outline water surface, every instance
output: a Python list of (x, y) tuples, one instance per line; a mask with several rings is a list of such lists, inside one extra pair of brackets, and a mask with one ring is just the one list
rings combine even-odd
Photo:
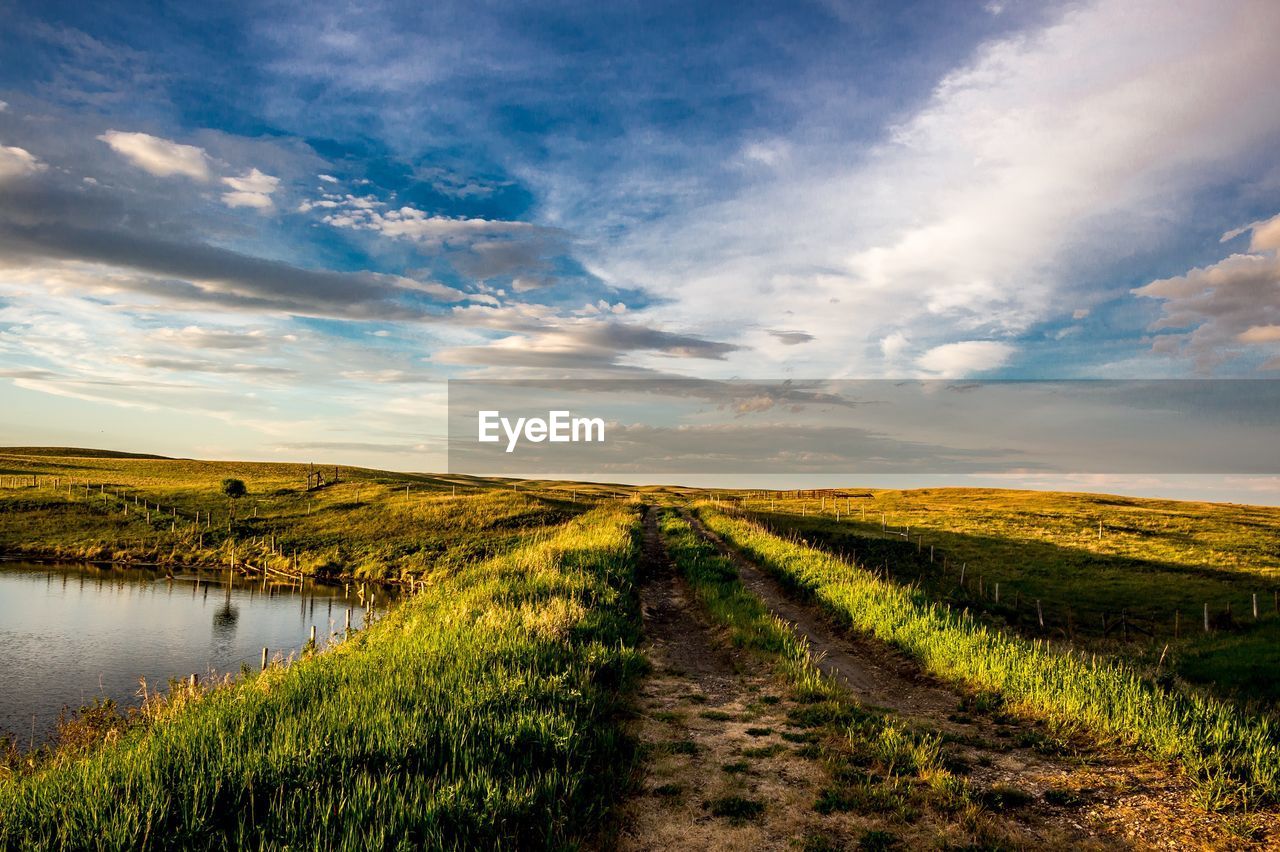
[[(364, 625), (359, 586), (327, 585), (307, 581), (300, 586), (270, 585), (222, 572), (184, 573), (170, 577), (150, 569), (0, 561), (0, 732), (10, 732), (23, 747), (47, 740), (63, 707), (77, 708), (99, 697), (109, 697), (121, 704), (138, 705), (141, 678), (150, 689), (167, 687), (169, 678), (239, 672), (243, 663), (258, 668), (264, 645), (273, 654), (294, 652), (304, 647), (315, 624), (318, 644), (343, 630), (348, 608), (353, 629)], [(386, 590), (365, 587), (377, 606), (386, 602)]]

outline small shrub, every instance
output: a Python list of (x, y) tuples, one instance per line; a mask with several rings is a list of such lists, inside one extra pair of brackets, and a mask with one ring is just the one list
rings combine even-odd
[(981, 794), (980, 799), (983, 805), (995, 811), (1006, 811), (1025, 806), (1032, 800), (1032, 796), (1024, 791), (1008, 785), (997, 784), (988, 789)]
[(896, 836), (889, 832), (878, 830), (867, 830), (859, 840), (857, 848), (863, 852), (888, 852), (900, 847), (900, 842)]

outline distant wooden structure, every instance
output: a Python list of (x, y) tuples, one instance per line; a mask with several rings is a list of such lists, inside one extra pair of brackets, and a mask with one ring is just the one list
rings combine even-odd
[(340, 481), (339, 472), (339, 468), (335, 465), (332, 470), (332, 478), (327, 478), (323, 468), (318, 468), (313, 464), (309, 464), (307, 474), (307, 482), (306, 491), (314, 491), (327, 485), (336, 484)]

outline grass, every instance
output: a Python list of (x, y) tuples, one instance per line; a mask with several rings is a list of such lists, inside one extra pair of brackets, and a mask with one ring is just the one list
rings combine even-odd
[[(786, 740), (810, 743), (836, 775), (849, 774), (866, 777), (873, 772), (880, 780), (872, 785), (878, 804), (873, 812), (914, 813), (919, 807), (931, 807), (936, 814), (958, 810), (973, 802), (966, 784), (944, 768), (940, 744), (936, 737), (913, 733), (859, 706), (844, 689), (817, 669), (806, 644), (787, 623), (770, 613), (762, 601), (744, 588), (732, 563), (695, 532), (688, 522), (672, 513), (662, 518), (661, 531), (674, 565), (686, 578), (703, 608), (727, 632), (728, 640), (766, 662), (788, 687), (796, 708), (788, 713), (790, 723), (804, 733), (782, 732)], [(774, 734), (769, 728), (751, 728), (745, 732), (755, 738)], [(753, 751), (758, 759), (776, 753), (777, 747), (767, 746)], [(839, 784), (823, 795), (839, 797), (845, 785)], [(815, 806), (823, 809), (822, 798)]]
[[(935, 599), (985, 615), (990, 621), (1030, 634), (1068, 637), (1094, 651), (1120, 653), (1154, 669), (1167, 642), (1171, 648), (1160, 668), (1220, 697), (1258, 706), (1280, 703), (1280, 680), (1256, 674), (1273, 670), (1280, 653), (1280, 508), (1129, 498), (1105, 495), (974, 489), (920, 489), (867, 492), (860, 497), (808, 496), (745, 496), (738, 505), (771, 529), (885, 571), (900, 583), (919, 585)], [(1214, 633), (1203, 633), (1203, 610), (1208, 603)], [(1035, 602), (1040, 601), (1046, 629), (1040, 631)], [(1252, 618), (1254, 594), (1258, 598), (1260, 619)], [(994, 600), (996, 582), (1000, 584), (1000, 603)], [(958, 568), (966, 566), (963, 586)]]
[(737, 822), (752, 820), (760, 816), (764, 810), (764, 804), (759, 801), (736, 795), (728, 795), (708, 801), (707, 807), (712, 816), (728, 819)]
[(0, 782), (0, 848), (313, 848), (321, 837), (330, 848), (518, 848), (575, 846), (592, 836), (612, 795), (627, 778), (632, 753), (616, 722), (620, 703), (640, 664), (635, 644), (638, 612), (632, 586), (638, 527), (634, 511), (604, 506), (497, 558), (463, 567), (414, 594), (377, 624), (336, 648), (176, 703), (167, 717), (94, 750)]
[(1201, 803), (1210, 808), (1263, 806), (1280, 801), (1280, 734), (1268, 720), (1242, 713), (1215, 699), (1184, 695), (1152, 684), (1123, 663), (1084, 658), (1052, 648), (1048, 643), (1012, 636), (931, 601), (923, 594), (882, 578), (826, 551), (774, 535), (760, 525), (703, 505), (698, 509), (704, 523), (773, 574), (812, 598), (843, 623), (896, 645), (921, 661), (928, 670), (976, 689), (998, 692), (1014, 705), (1061, 723), (1082, 726), (1096, 735), (1131, 741), (1156, 758), (1178, 760), (1195, 780)]
[[(560, 489), (537, 483), (515, 486), (480, 480), (393, 473), (343, 467), (327, 486), (307, 491), (307, 465), (216, 462), (147, 458), (57, 456), (50, 451), (32, 455), (0, 454), (0, 554), (154, 564), (253, 565), (287, 573), (380, 580), (417, 578), (502, 553), (519, 542), (526, 533), (555, 526), (596, 504), (603, 491)], [(229, 476), (245, 480), (250, 495), (234, 502), (221, 494), (221, 480)]]

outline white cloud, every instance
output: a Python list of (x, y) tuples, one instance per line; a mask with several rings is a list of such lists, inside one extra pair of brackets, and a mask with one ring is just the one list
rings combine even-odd
[(1280, 343), (1280, 324), (1255, 325), (1237, 335), (1237, 340), (1246, 343)]
[(333, 227), (375, 231), (390, 237), (398, 237), (420, 242), (436, 244), (537, 232), (540, 228), (527, 222), (473, 218), (453, 218), (431, 215), (421, 210), (408, 206), (383, 211), (387, 204), (371, 196), (325, 194), (321, 199), (303, 201), (298, 208), (299, 213), (321, 208), (339, 211), (327, 214), (321, 220)]
[(741, 156), (744, 161), (751, 163), (755, 163), (769, 167), (775, 167), (781, 164), (789, 157), (790, 147), (786, 142), (777, 140), (766, 142), (756, 142), (750, 143), (743, 148)]
[(917, 366), (926, 373), (939, 378), (961, 378), (997, 368), (1007, 363), (1015, 352), (1015, 348), (1007, 343), (995, 341), (963, 341), (936, 346), (917, 358)]
[(37, 173), (46, 169), (46, 165), (28, 151), (20, 147), (0, 145), (0, 181), (28, 176)]
[(906, 335), (899, 331), (895, 331), (880, 340), (880, 350), (885, 360), (889, 362), (895, 361), (902, 357), (910, 346), (910, 342)]
[(338, 179), (332, 175), (326, 174), (319, 174), (318, 177), (321, 181), (328, 183), (337, 183)]
[[(1162, 316), (1151, 327), (1158, 333), (1152, 345), (1156, 352), (1192, 358), (1198, 370), (1206, 372), (1245, 352), (1280, 353), (1280, 275), (1280, 219), (1279, 215), (1271, 219), (1251, 224), (1244, 229), (1252, 232), (1250, 243), (1251, 253), (1237, 253), (1209, 266), (1192, 269), (1182, 275), (1155, 281), (1133, 291), (1136, 295), (1161, 300)], [(1279, 369), (1279, 354), (1261, 365), (1261, 369)]]
[[(1097, 0), (1067, 5), (1049, 25), (991, 41), (940, 82), (929, 101), (900, 122), (869, 152), (829, 141), (792, 138), (785, 181), (766, 170), (734, 197), (631, 229), (621, 240), (602, 241), (597, 255), (586, 260), (610, 282), (642, 282), (666, 302), (648, 310), (647, 317), (665, 321), (704, 316), (706, 331), (746, 329), (784, 305), (787, 321), (815, 335), (815, 343), (786, 353), (788, 366), (817, 373), (866, 375), (886, 368), (876, 344), (893, 328), (925, 347), (957, 340), (1015, 340), (1041, 322), (1068, 315), (1106, 281), (1098, 269), (1157, 245), (1191, 215), (1195, 195), (1236, 179), (1280, 137), (1280, 87), (1267, 84), (1280, 73), (1280, 6), (1267, 0), (1194, 0), (1175, 9), (1158, 0)], [(725, 373), (766, 370), (765, 353), (738, 352), (726, 362)], [(861, 351), (869, 358), (849, 363)]]
[(256, 168), (238, 177), (223, 177), (221, 182), (233, 190), (222, 194), (222, 202), (230, 207), (250, 207), (260, 209), (269, 209), (273, 206), (272, 197), (280, 182), (279, 178), (265, 174)]
[(210, 177), (208, 156), (204, 149), (139, 132), (127, 132), (109, 130), (97, 137), (136, 166), (153, 175), (163, 177), (179, 175), (206, 182)]
[(1250, 250), (1256, 252), (1275, 250), (1280, 250), (1280, 214), (1268, 220), (1257, 224), (1251, 228), (1252, 232), (1250, 243)]
[(4, 101), (0, 100), (0, 112), (5, 112), (8, 108), (8, 103)]
[(191, 349), (235, 350), (263, 348), (271, 341), (261, 329), (244, 331), (203, 327), (196, 325), (188, 325), (181, 328), (161, 328), (150, 334), (149, 338), (167, 345)]

